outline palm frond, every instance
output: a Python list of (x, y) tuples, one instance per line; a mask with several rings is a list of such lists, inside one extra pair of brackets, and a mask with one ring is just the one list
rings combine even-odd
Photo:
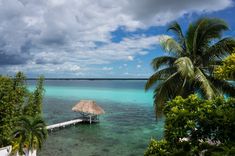
[(20, 119), (17, 123), (17, 125), (16, 129), (13, 134), (13, 137), (15, 141), (15, 146), (18, 147), (18, 151), (22, 153), (22, 149), (26, 147), (23, 146), (27, 146), (28, 150), (31, 150), (36, 147), (40, 148), (43, 141), (46, 139), (47, 135), (46, 125), (45, 124), (41, 117), (37, 116), (35, 117), (25, 116), (21, 118)]
[(175, 72), (160, 84), (159, 85), (154, 91), (154, 97), (155, 111), (157, 115), (158, 115), (162, 114), (163, 108), (167, 101), (172, 99), (177, 95), (179, 95), (179, 91), (181, 90), (182, 82), (179, 76), (179, 73), (177, 72)]
[(228, 28), (227, 23), (222, 20), (214, 18), (202, 18), (189, 25), (188, 30), (186, 34), (187, 43), (189, 50), (194, 56), (194, 58), (197, 52), (199, 56), (200, 55), (201, 55), (205, 49), (209, 46), (210, 42), (215, 39), (221, 38), (223, 31), (227, 30)]
[(227, 30), (229, 29), (228, 25), (224, 20), (215, 18), (207, 18), (203, 20), (206, 21), (206, 24), (204, 25), (203, 26), (199, 40), (205, 40), (218, 39), (222, 37), (222, 33)]
[(216, 96), (215, 89), (207, 78), (201, 70), (197, 67), (196, 66), (195, 73), (195, 77), (196, 83), (197, 81), (200, 85), (201, 90), (202, 90), (208, 99), (211, 99), (215, 97)]
[(231, 97), (235, 97), (235, 86), (227, 81), (218, 79), (214, 77), (211, 76), (207, 78), (212, 82), (216, 89), (220, 91), (222, 95), (225, 94)]
[(222, 37), (222, 33), (226, 30), (228, 30), (228, 26), (227, 23), (222, 20), (212, 18), (214, 19), (206, 19), (202, 20), (204, 21), (199, 30), (198, 34), (197, 43), (197, 47), (195, 48), (201, 48), (197, 51), (202, 52), (203, 52), (203, 48), (205, 47), (205, 48), (209, 47), (209, 43), (210, 44), (212, 40), (221, 38)]
[(178, 58), (175, 62), (175, 64), (179, 73), (180, 73), (183, 78), (187, 78), (191, 79), (194, 78), (194, 66), (191, 60), (189, 59), (191, 58), (185, 57), (180, 57), (182, 58)]
[(231, 54), (233, 51), (234, 46), (235, 48), (235, 40), (232, 38), (228, 37), (226, 38), (225, 38), (219, 41), (210, 47), (209, 48), (206, 52), (203, 57), (208, 58), (211, 60), (221, 59), (229, 54)]
[(160, 56), (162, 57), (157, 57), (152, 60), (151, 64), (154, 70), (158, 70), (160, 67), (165, 66), (172, 66), (177, 58), (176, 57), (168, 56)]
[(168, 28), (168, 32), (170, 30), (175, 33), (176, 36), (180, 44), (183, 46), (185, 41), (184, 38), (184, 36), (182, 30), (180, 26), (177, 22), (173, 22)]
[(182, 54), (183, 53), (183, 49), (179, 43), (172, 38), (170, 38), (172, 37), (168, 38), (164, 41), (161, 42), (161, 44), (164, 50), (168, 52), (170, 52), (175, 55), (177, 55), (177, 56)]
[(190, 24), (186, 33), (186, 39), (187, 49), (188, 55), (192, 55), (193, 49), (194, 35), (197, 28), (196, 24), (192, 23), (193, 24)]
[(158, 80), (163, 80), (165, 79), (175, 72), (176, 72), (176, 68), (172, 67), (168, 67), (170, 68), (165, 68), (163, 69), (158, 71), (151, 76), (147, 81), (145, 85), (145, 90), (147, 90), (155, 84), (156, 84)]

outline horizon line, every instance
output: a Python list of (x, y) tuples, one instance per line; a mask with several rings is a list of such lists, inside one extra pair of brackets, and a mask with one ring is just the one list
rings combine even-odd
[[(148, 78), (43, 78), (46, 80), (148, 80)], [(36, 80), (39, 78), (26, 78), (26, 80)]]

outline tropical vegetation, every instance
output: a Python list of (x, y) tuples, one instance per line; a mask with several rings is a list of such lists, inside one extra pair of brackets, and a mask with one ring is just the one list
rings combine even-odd
[(168, 29), (174, 33), (174, 38), (167, 36), (163, 36), (161, 41), (163, 49), (168, 53), (168, 55), (154, 58), (151, 64), (155, 72), (148, 80), (145, 87), (146, 91), (157, 83), (158, 83), (154, 91), (155, 106), (155, 110), (157, 114), (162, 112), (162, 110), (167, 101), (173, 99), (177, 96), (181, 96), (185, 98), (191, 94), (196, 93), (200, 94), (201, 97), (205, 99), (212, 99), (217, 96), (220, 96), (225, 93), (230, 96), (235, 96), (235, 87), (225, 80), (215, 77), (214, 69), (218, 64), (222, 64), (222, 59), (226, 56), (232, 53), (235, 46), (235, 40), (230, 37), (222, 38), (223, 32), (229, 29), (227, 24), (222, 19), (206, 18), (202, 18), (193, 23), (190, 24), (185, 34), (177, 22), (170, 25)]
[(44, 92), (43, 85), (44, 78), (40, 77), (37, 82), (37, 85), (35, 90), (31, 92), (27, 89), (26, 78), (22, 72), (18, 72), (15, 76), (16, 77), (0, 76), (0, 147), (8, 146), (9, 145), (13, 145), (14, 149), (18, 149), (20, 154), (22, 154), (22, 148), (25, 148), (26, 151), (32, 150), (34, 148), (39, 150), (41, 146), (46, 137), (45, 124), (42, 118), (42, 101)]
[(42, 145), (45, 140), (47, 136), (47, 132), (46, 125), (42, 118), (39, 116), (33, 117), (29, 116), (25, 116), (20, 119), (19, 120), (16, 125), (15, 131), (13, 132), (14, 138), (12, 142), (13, 142), (13, 152), (18, 152), (19, 154), (28, 153), (25, 155), (29, 155), (31, 153), (33, 153), (33, 150), (42, 148)]
[(164, 113), (166, 117), (164, 135), (164, 139), (159, 141), (152, 139), (150, 143), (148, 148), (145, 153), (146, 156), (153, 155), (165, 156), (170, 155), (225, 155), (229, 156), (235, 155), (235, 135), (234, 131), (235, 127), (235, 99), (230, 98), (225, 100), (224, 97), (218, 97), (213, 100), (204, 100), (193, 94), (186, 98), (185, 99), (179, 96), (171, 101), (169, 101), (164, 109)]
[(28, 94), (27, 91), (25, 83), (25, 78), (23, 74), (18, 72), (14, 78), (12, 78), (4, 76), (0, 76), (0, 147), (11, 144), (11, 140), (12, 130), (17, 121), (22, 115), (23, 114), (22, 109), (24, 105), (26, 95)]
[(216, 67), (214, 72), (216, 76), (217, 77), (221, 79), (231, 80), (235, 80), (235, 53), (234, 53), (224, 59), (221, 66)]
[(165, 118), (164, 137), (162, 140), (158, 140), (152, 139), (145, 153), (146, 156), (154, 155), (159, 156), (171, 156), (176, 155), (193, 156), (197, 155), (214, 156), (223, 155), (230, 156), (235, 155), (235, 136), (234, 132), (235, 126), (235, 88), (234, 84), (226, 80), (234, 80), (235, 67), (234, 69), (235, 61), (234, 57), (235, 39), (228, 37), (222, 39), (222, 33), (229, 28), (224, 21), (219, 19), (202, 18), (189, 25), (187, 32), (184, 34), (179, 24), (175, 22), (168, 28), (175, 33), (175, 39), (168, 36), (163, 36), (162, 43), (163, 49), (169, 53), (169, 55), (155, 58), (151, 63), (155, 72), (149, 79), (146, 84), (146, 91), (157, 84), (154, 91), (155, 107), (156, 115), (164, 113)]

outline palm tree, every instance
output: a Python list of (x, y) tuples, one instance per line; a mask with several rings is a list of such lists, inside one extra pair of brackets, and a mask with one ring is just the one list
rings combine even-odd
[(26, 149), (27, 155), (28, 155), (34, 151), (32, 150), (41, 149), (42, 145), (45, 140), (47, 136), (47, 132), (45, 123), (44, 122), (41, 117), (31, 117), (27, 116), (29, 117), (22, 117), (18, 122), (18, 126), (17, 126), (15, 131), (13, 134), (14, 137), (13, 142), (13, 151), (15, 152), (19, 152), (19, 154), (23, 154)]
[(145, 88), (147, 90), (158, 83), (154, 91), (154, 96), (155, 110), (157, 114), (162, 112), (163, 107), (166, 101), (170, 100), (179, 95), (185, 97), (193, 93), (200, 93), (200, 96), (207, 99), (211, 99), (218, 95), (227, 94), (231, 96), (235, 96), (235, 87), (223, 80), (216, 79), (213, 73), (214, 68), (219, 64), (226, 55), (231, 54), (235, 45), (235, 39), (228, 37), (222, 39), (222, 33), (228, 29), (227, 24), (223, 20), (207, 18), (202, 18), (189, 25), (187, 32), (184, 34), (179, 24), (176, 21), (167, 28), (175, 34), (175, 38), (168, 36), (163, 36), (161, 44), (164, 50), (169, 53), (168, 55), (154, 58), (151, 63), (155, 72), (147, 81)]

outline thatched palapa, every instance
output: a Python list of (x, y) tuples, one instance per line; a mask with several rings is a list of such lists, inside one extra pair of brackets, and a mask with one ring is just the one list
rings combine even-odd
[(82, 114), (85, 121), (86, 116), (87, 117), (89, 117), (90, 124), (92, 122), (90, 121), (97, 119), (97, 115), (100, 115), (105, 113), (105, 112), (101, 107), (97, 105), (95, 101), (91, 100), (82, 100), (72, 108), (73, 111), (78, 112)]
[(91, 100), (82, 100), (71, 109), (76, 112), (87, 113), (93, 115), (100, 115), (105, 113), (103, 109), (99, 106), (97, 105), (95, 101)]

